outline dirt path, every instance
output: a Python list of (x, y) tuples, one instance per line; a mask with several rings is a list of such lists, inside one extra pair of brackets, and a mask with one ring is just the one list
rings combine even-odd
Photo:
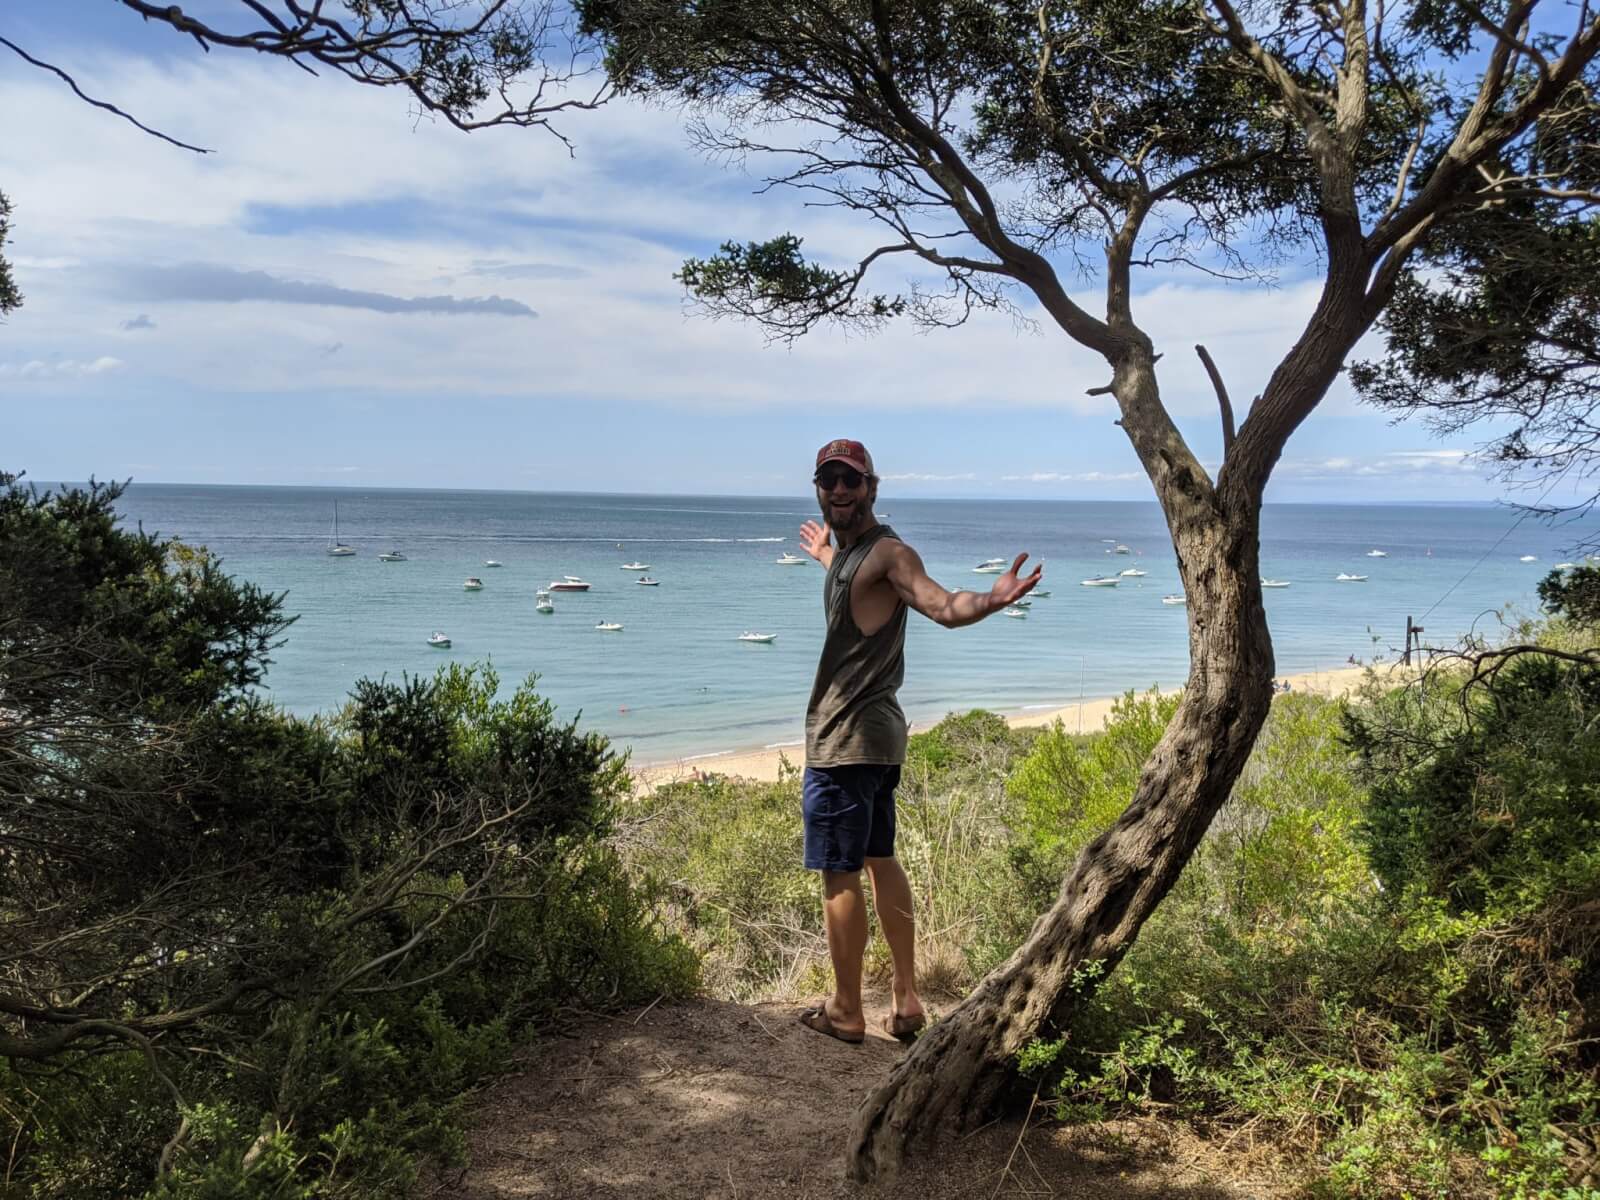
[(1236, 1147), (1225, 1152), (1162, 1122), (1136, 1120), (1068, 1130), (1037, 1120), (1019, 1140), (1020, 1120), (1000, 1121), (911, 1164), (892, 1185), (862, 1190), (842, 1181), (841, 1152), (850, 1114), (904, 1048), (879, 1032), (859, 1047), (842, 1044), (801, 1027), (790, 1004), (743, 1005), (703, 999), (611, 1017), (588, 1017), (521, 1053), (518, 1072), (499, 1081), (475, 1100), (470, 1168), (427, 1180), (418, 1196), (487, 1200), (534, 1197), (544, 1200), (826, 1200), (861, 1197), (877, 1200), (970, 1200), (987, 1197), (1070, 1197), (1085, 1200), (1229, 1200), (1290, 1195), (1270, 1182), (1267, 1162), (1254, 1163)]

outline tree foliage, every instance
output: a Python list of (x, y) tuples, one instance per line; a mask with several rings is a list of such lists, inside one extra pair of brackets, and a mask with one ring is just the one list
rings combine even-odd
[[(1363, 397), (1398, 416), (1420, 416), (1437, 434), (1452, 435), (1483, 427), (1490, 431), (1486, 454), (1510, 484), (1543, 490), (1565, 476), (1585, 490), (1576, 500), (1545, 507), (1588, 509), (1600, 498), (1593, 481), (1600, 476), (1600, 333), (1593, 318), (1600, 300), (1600, 222), (1588, 207), (1600, 200), (1600, 162), (1588, 155), (1551, 170), (1555, 184), (1571, 192), (1571, 199), (1516, 197), (1469, 215), (1436, 240), (1403, 277), (1382, 323), (1388, 354), (1382, 359), (1353, 365), (1350, 376)], [(1496, 164), (1503, 173), (1538, 171), (1543, 164), (1532, 154), (1519, 168)], [(1600, 117), (1584, 113), (1592, 125), (1600, 128)]]
[(21, 306), (23, 297), (15, 282), (10, 264), (4, 256), (5, 243), (10, 235), (10, 221), (12, 206), (5, 194), (0, 191), (0, 317)]
[(1539, 597), (1546, 610), (1579, 624), (1600, 629), (1600, 566), (1586, 564), (1566, 571), (1553, 571), (1540, 582), (1537, 589)]

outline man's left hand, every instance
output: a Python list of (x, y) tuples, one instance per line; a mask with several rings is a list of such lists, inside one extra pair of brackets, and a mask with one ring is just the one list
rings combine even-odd
[(1019, 575), (1025, 561), (1029, 555), (1025, 552), (1016, 557), (1008, 571), (997, 578), (991, 590), (990, 594), (1000, 607), (1008, 606), (1031, 591), (1042, 579), (1042, 562), (1035, 567), (1031, 574), (1024, 576)]

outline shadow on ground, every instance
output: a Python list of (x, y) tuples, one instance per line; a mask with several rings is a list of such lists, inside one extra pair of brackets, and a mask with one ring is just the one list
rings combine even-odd
[(435, 1174), (419, 1187), (417, 1196), (482, 1200), (764, 1200), (769, 1197), (791, 1200), (970, 1200), (985, 1197), (1070, 1197), (1076, 1200), (1236, 1200), (1289, 1194), (1268, 1177), (1250, 1178), (1251, 1165), (1163, 1122), (1145, 1121), (1069, 1129), (1035, 1122), (1020, 1139), (1021, 1120), (1001, 1121), (920, 1155), (890, 1185), (862, 1188), (845, 1183), (841, 1167), (844, 1138), (856, 1106), (904, 1049), (879, 1031), (853, 1047), (800, 1027), (792, 1006), (697, 1000), (613, 1017), (587, 1016), (522, 1052), (516, 1071), (474, 1100), (469, 1168)]

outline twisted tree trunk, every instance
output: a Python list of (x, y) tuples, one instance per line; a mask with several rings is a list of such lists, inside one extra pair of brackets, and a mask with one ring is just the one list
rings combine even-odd
[(913, 1141), (942, 1127), (968, 1125), (980, 1119), (1014, 1070), (1016, 1052), (1042, 1031), (1065, 1029), (1081, 994), (1072, 984), (1079, 967), (1096, 962), (1109, 971), (1130, 947), (1144, 921), (1172, 887), (1240, 774), (1270, 707), (1273, 654), (1258, 584), (1259, 503), (1253, 501), (1233, 512), (1207, 487), (1205, 495), (1163, 496), (1189, 601), (1191, 668), (1184, 698), (1141, 774), (1134, 798), (1112, 828), (1085, 848), (1065, 880), (1056, 904), (1035, 923), (1027, 941), (947, 1018), (935, 1024), (861, 1105), (847, 1149), (847, 1170), (858, 1182), (891, 1174)]

